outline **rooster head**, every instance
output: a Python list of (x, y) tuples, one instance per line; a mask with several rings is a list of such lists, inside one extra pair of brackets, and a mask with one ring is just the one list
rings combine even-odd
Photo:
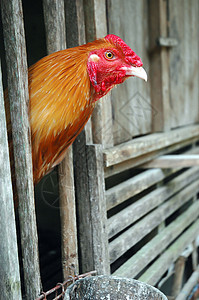
[[(89, 54), (87, 64), (88, 73), (93, 87), (94, 87), (96, 94), (95, 100), (97, 100), (108, 93), (113, 87), (117, 84), (123, 83), (128, 77), (132, 77), (134, 76), (143, 79), (147, 82), (147, 74), (142, 66), (143, 64), (140, 58), (122, 39), (114, 35), (110, 34), (105, 37), (106, 38), (96, 41), (96, 49), (92, 49)], [(101, 40), (101, 44), (97, 42)], [(97, 47), (98, 43), (101, 47)]]

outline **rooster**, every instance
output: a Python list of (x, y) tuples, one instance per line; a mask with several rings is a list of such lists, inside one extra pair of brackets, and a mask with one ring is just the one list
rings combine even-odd
[[(94, 109), (96, 102), (105, 95), (116, 85), (122, 83), (128, 78), (134, 76), (141, 78), (147, 81), (147, 75), (145, 71), (142, 67), (143, 63), (133, 50), (120, 38), (109, 33), (106, 37), (81, 46), (56, 52), (45, 57), (29, 68), (28, 81), (29, 79), (29, 115), (31, 130), (33, 173), (34, 183), (36, 183), (55, 166), (61, 162), (64, 157), (66, 150), (72, 143), (84, 127)], [(10, 119), (7, 109), (8, 131), (10, 137)]]

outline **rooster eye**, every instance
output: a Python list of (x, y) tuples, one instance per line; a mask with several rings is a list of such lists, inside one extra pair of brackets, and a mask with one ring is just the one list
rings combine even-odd
[(113, 59), (115, 57), (113, 53), (109, 51), (108, 50), (105, 54), (105, 57), (108, 59)]

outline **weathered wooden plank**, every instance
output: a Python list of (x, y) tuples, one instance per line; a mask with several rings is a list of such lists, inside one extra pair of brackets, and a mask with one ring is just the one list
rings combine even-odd
[(199, 266), (192, 274), (188, 280), (183, 287), (179, 294), (176, 298), (176, 300), (186, 300), (188, 296), (189, 296), (192, 290), (197, 283), (199, 279)]
[(198, 234), (199, 223), (198, 219), (194, 224), (185, 231), (171, 246), (156, 260), (153, 265), (149, 267), (145, 273), (139, 278), (139, 280), (147, 283), (155, 286), (160, 279), (162, 275), (166, 272), (169, 267), (179, 256), (186, 246), (194, 240)]
[(4, 103), (2, 80), (1, 67), (0, 68), (0, 166), (1, 164), (0, 173), (0, 208), (1, 206), (0, 213), (0, 253), (1, 261), (0, 276), (1, 280), (0, 283), (1, 297), (4, 299), (8, 298), (11, 300), (22, 299), (21, 294), (21, 286), (19, 269), (18, 250), (16, 232), (14, 209), (13, 201), (11, 177), (8, 144)]
[(199, 188), (199, 180), (191, 184), (180, 192), (174, 196), (168, 201), (163, 204), (154, 211), (145, 217), (133, 226), (128, 229), (117, 238), (110, 242), (109, 247), (109, 254), (111, 263), (117, 259), (124, 253), (138, 242), (145, 236), (149, 233), (169, 216), (189, 200), (193, 196), (196, 194)]
[(140, 272), (140, 271), (147, 267), (150, 263), (152, 261), (168, 247), (170, 243), (178, 237), (193, 221), (195, 221), (199, 214), (199, 202), (190, 207), (187, 211), (182, 214), (174, 221), (170, 224), (158, 234), (150, 241), (144, 246), (133, 256), (118, 268), (114, 273), (114, 275), (119, 276), (130, 277), (135, 278)]
[(176, 262), (175, 261), (175, 266), (174, 277), (172, 285), (172, 290), (171, 295), (175, 298), (179, 293), (181, 289), (182, 285), (183, 278), (185, 266), (186, 258), (183, 256), (179, 256)]
[[(193, 139), (189, 139), (178, 143), (176, 144), (172, 144), (171, 146), (157, 150), (157, 151), (150, 152), (144, 155), (142, 155), (133, 159), (127, 160), (112, 166), (105, 168), (105, 178), (106, 178), (132, 168), (135, 167), (139, 167), (144, 163), (146, 163), (159, 156), (168, 153), (178, 150), (195, 143), (198, 141), (198, 137), (193, 137)], [(198, 153), (198, 151), (196, 152), (189, 152), (194, 154)]]
[[(199, 105), (198, 102), (198, 84), (193, 83), (199, 81), (198, 64), (198, 40), (199, 28), (195, 25), (197, 21), (199, 12), (199, 4), (197, 0), (192, 0), (188, 2), (186, 0), (182, 1), (179, 0), (175, 1), (173, 0), (168, 2), (169, 4), (168, 8), (169, 14), (169, 30), (171, 36), (177, 38), (179, 42), (178, 45), (170, 50), (169, 73), (170, 71), (170, 99), (172, 107), (171, 114), (171, 124), (172, 128), (197, 122), (199, 117), (198, 112)], [(191, 100), (191, 106), (190, 103), (190, 98)]]
[[(151, 115), (155, 112), (151, 106), (150, 91), (150, 84), (136, 78), (131, 78), (115, 89), (113, 89), (111, 96), (112, 100), (113, 120), (113, 128), (114, 144), (119, 144), (132, 139), (133, 136), (149, 133), (151, 132)], [(147, 72), (149, 68), (149, 61), (147, 49), (148, 43), (148, 24), (147, 1), (143, 0), (138, 1), (134, 0), (127, 0), (123, 1), (117, 0), (108, 0), (108, 19), (109, 33), (117, 34), (119, 36), (140, 56)]]
[(90, 208), (92, 227), (92, 243), (94, 263), (93, 269), (97, 270), (98, 274), (109, 274), (110, 272), (109, 260), (108, 247), (108, 240), (106, 224), (107, 220), (106, 210), (105, 187), (103, 172), (103, 164), (102, 145), (88, 145), (86, 151), (87, 149), (88, 173), (88, 181), (90, 197)]
[(193, 241), (192, 248), (193, 246), (192, 257), (192, 264), (193, 270), (196, 270), (198, 265), (198, 260), (199, 262), (198, 258), (199, 258), (197, 249), (197, 245), (196, 241)]
[(75, 192), (74, 186), (73, 165), (73, 157), (72, 146), (67, 151), (66, 155), (63, 161), (59, 166), (59, 186), (60, 208), (61, 226), (62, 234), (61, 232), (62, 238), (62, 262), (64, 280), (68, 278), (68, 276), (74, 275), (74, 271), (79, 274), (78, 252), (77, 237), (76, 209)]
[[(69, 48), (84, 44), (85, 44), (86, 40), (85, 31), (84, 10), (83, 0), (78, 0), (72, 1), (68, 0), (64, 0), (65, 6), (65, 15), (66, 29), (66, 33), (67, 47)], [(92, 143), (93, 140), (92, 135), (92, 129), (91, 118), (90, 118), (84, 128), (84, 129), (86, 133), (85, 137), (86, 139), (86, 143)]]
[[(78, 201), (77, 210), (79, 226), (79, 248), (81, 260), (81, 272), (97, 269), (98, 274), (109, 274), (108, 244), (108, 240), (106, 228), (106, 211), (105, 192), (103, 173), (103, 158), (101, 145), (87, 145), (83, 150), (80, 141), (78, 150), (78, 143), (76, 151), (74, 153), (74, 157), (76, 164), (75, 172), (78, 185), (76, 188), (76, 193)], [(79, 165), (79, 156), (83, 163)], [(81, 156), (86, 156), (84, 161)], [(82, 172), (79, 172), (81, 166)]]
[(184, 187), (191, 183), (199, 177), (199, 169), (196, 167), (187, 171), (175, 178), (165, 185), (160, 187), (155, 190), (129, 206), (119, 212), (108, 219), (108, 234), (109, 238), (113, 237), (113, 236), (127, 227), (131, 224), (139, 219), (159, 205), (168, 198), (180, 190)]
[(141, 137), (133, 140), (111, 148), (104, 150), (104, 158), (105, 168), (122, 162), (146, 154), (150, 152), (159, 150), (181, 142), (194, 137), (199, 137), (199, 125), (191, 125), (193, 126), (188, 126), (184, 128), (180, 128), (169, 132), (161, 133), (156, 133)]
[(143, 165), (141, 166), (144, 168), (171, 168), (184, 167), (199, 166), (199, 155), (197, 154), (189, 154), (191, 155), (185, 154), (180, 154), (176, 155), (165, 155), (158, 157)]
[(19, 208), (18, 206), (20, 225), (20, 232), (23, 261), (23, 269), (26, 297), (28, 299), (33, 299), (40, 294), (41, 285), (39, 267), (38, 246), (38, 242), (35, 211), (33, 182), (31, 144), (30, 137), (30, 131), (28, 113), (28, 75), (26, 55), (25, 37), (24, 32), (22, 5), (20, 0), (10, 0), (12, 1), (1, 0), (3, 26), (5, 43), (6, 56), (8, 79), (8, 88), (12, 126), (12, 131), (14, 152), (17, 188), (19, 201)]
[[(112, 112), (110, 95), (106, 95), (105, 97), (98, 102), (91, 117), (92, 121), (93, 138), (93, 142), (97, 144), (103, 144), (105, 148), (113, 145), (112, 122)], [(84, 0), (84, 6), (86, 29), (86, 36), (87, 42), (94, 40), (97, 38), (101, 38), (107, 35), (107, 31), (106, 8), (106, 0)]]
[(66, 47), (66, 37), (65, 26), (64, 5), (64, 0), (43, 0), (43, 4), (44, 18), (46, 36), (47, 50), (48, 54), (50, 54), (56, 51), (65, 49)]
[(149, 19), (149, 25), (150, 59), (151, 65), (150, 72), (151, 92), (152, 104), (157, 112), (157, 113), (153, 115), (152, 125), (153, 127), (153, 131), (162, 131), (170, 129), (170, 123), (169, 118), (170, 114), (169, 91), (169, 72), (168, 49), (165, 47), (160, 47), (157, 43), (160, 37), (167, 38), (167, 28), (168, 24), (167, 19), (167, 2), (162, 0), (153, 0), (149, 2), (149, 15), (151, 16)]
[(173, 172), (169, 170), (165, 172), (160, 169), (155, 169), (151, 170), (148, 170), (145, 172), (135, 176), (111, 188), (107, 190), (106, 191), (106, 196), (107, 210), (108, 210), (114, 207), (123, 202), (127, 199), (134, 196), (139, 193), (153, 185), (159, 182), (167, 176), (175, 172), (176, 171)]
[[(77, 238), (76, 215), (76, 210), (75, 195), (74, 186), (73, 163), (73, 158), (72, 147), (70, 147), (67, 152), (64, 160), (59, 166), (59, 190), (60, 208), (61, 226), (62, 248), (62, 260), (63, 276), (65, 280), (69, 275), (74, 275), (74, 269), (78, 274), (78, 261)], [(48, 54), (52, 53), (56, 51), (65, 49), (66, 47), (65, 15), (64, 6), (64, 0), (60, 1), (48, 0), (44, 0), (43, 3), (44, 12), (44, 16), (46, 31), (46, 39)]]

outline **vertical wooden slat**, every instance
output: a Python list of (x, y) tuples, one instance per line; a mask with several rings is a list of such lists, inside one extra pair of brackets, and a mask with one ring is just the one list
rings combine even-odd
[[(59, 166), (59, 189), (60, 207), (62, 246), (62, 264), (63, 274), (64, 280), (70, 275), (74, 275), (74, 268), (77, 273), (78, 271), (78, 262), (77, 239), (76, 219), (75, 196), (74, 186), (73, 163), (73, 156), (72, 147), (70, 147), (67, 152), (64, 160)], [(66, 36), (65, 23), (64, 0), (58, 1), (60, 0), (43, 0), (44, 13), (45, 19), (46, 34), (47, 48), (49, 54), (56, 51), (61, 50), (66, 48)]]
[[(103, 167), (102, 152), (95, 150), (89, 150), (89, 147), (96, 147), (88, 144), (92, 143), (92, 138), (88, 134), (88, 130), (84, 130), (77, 138), (73, 145), (74, 153), (75, 189), (76, 194), (77, 206), (78, 234), (79, 240), (80, 266), (80, 272), (85, 272), (96, 269), (99, 274), (109, 273), (108, 250), (108, 239), (106, 235), (106, 214), (104, 192), (104, 184)], [(86, 35), (96, 27), (92, 19), (93, 15), (90, 15), (91, 19), (89, 19), (89, 13), (86, 11), (94, 9), (94, 5), (92, 1), (87, 1), (77, 0), (73, 2), (68, 0), (64, 3), (68, 3), (66, 10), (70, 8), (74, 13), (74, 15), (69, 15), (69, 10), (66, 18), (67, 38), (67, 44), (69, 38), (70, 46), (76, 46), (80, 40), (80, 28), (82, 28), (84, 20), (83, 9), (86, 16), (86, 20), (91, 23), (86, 24)], [(70, 27), (75, 26), (75, 31)], [(96, 39), (92, 35), (91, 40)], [(71, 8), (71, 5), (75, 5), (75, 7)], [(99, 159), (99, 154), (102, 157)], [(95, 140), (94, 135), (93, 140)]]
[[(151, 131), (151, 119), (155, 112), (151, 105), (150, 92), (150, 82), (151, 78), (149, 73), (147, 83), (135, 77), (127, 80), (122, 84), (112, 90), (111, 96), (112, 100), (113, 122), (113, 134), (114, 144), (119, 144), (129, 140), (138, 135), (150, 133)], [(150, 61), (148, 55), (148, 16), (147, 12), (148, 6), (148, 1), (144, 0), (137, 1), (135, 0), (127, 0), (123, 1), (117, 0), (108, 0), (108, 18), (109, 32), (119, 36), (141, 57), (144, 67), (148, 74), (149, 65)]]
[[(65, 2), (65, 10), (66, 30), (67, 44), (68, 48), (77, 46), (83, 44), (85, 44), (86, 40), (85, 35), (84, 9), (83, 0), (78, 0), (72, 1), (68, 0), (64, 0)], [(86, 143), (92, 143), (93, 139), (92, 136), (92, 132), (91, 117), (84, 128), (85, 132)]]
[(172, 128), (194, 123), (198, 121), (199, 117), (199, 105), (198, 98), (199, 92), (198, 85), (199, 75), (198, 70), (199, 66), (198, 61), (199, 50), (198, 41), (199, 29), (197, 19), (198, 21), (199, 9), (199, 2), (195, 0), (188, 1), (184, 0), (169, 0), (169, 27), (170, 35), (178, 40), (178, 45), (170, 50), (170, 60), (169, 64), (170, 78), (171, 99), (170, 99), (172, 108), (171, 115), (171, 124)]
[(177, 260), (175, 264), (175, 271), (173, 283), (172, 287), (172, 291), (171, 295), (175, 298), (176, 298), (180, 291), (181, 290), (183, 278), (185, 266), (186, 258), (182, 256), (180, 256)]
[(107, 223), (106, 206), (105, 190), (104, 175), (103, 162), (102, 145), (88, 145), (86, 148), (86, 153), (88, 165), (88, 182), (90, 197), (88, 205), (88, 210), (90, 210), (90, 214), (92, 227), (91, 235), (92, 233), (92, 250), (90, 259), (93, 260), (93, 269), (97, 270), (99, 274), (110, 274), (110, 268), (108, 248), (108, 237), (106, 223)]
[[(112, 122), (112, 118), (111, 99), (109, 94), (104, 97), (98, 102), (94, 110), (92, 117), (93, 142), (97, 144), (101, 144), (105, 147), (110, 147), (113, 145)], [(94, 40), (97, 38), (101, 38), (107, 35), (107, 31), (106, 8), (106, 1), (96, 0), (84, 0), (85, 19), (86, 27), (86, 34), (87, 42)]]
[[(76, 172), (76, 192), (78, 204), (77, 208), (79, 225), (78, 227), (79, 231), (79, 248), (81, 260), (81, 272), (86, 272), (90, 270), (96, 270), (100, 274), (110, 274), (109, 264), (108, 245), (108, 240), (106, 226), (106, 203), (104, 189), (105, 191), (104, 182), (104, 177), (102, 149), (102, 145), (90, 145), (82, 147), (82, 143), (81, 142), (76, 144), (75, 158), (76, 166), (75, 170)], [(82, 135), (78, 138), (85, 139)], [(86, 158), (83, 161), (82, 157)], [(81, 172), (78, 171), (82, 168)]]
[(66, 39), (65, 24), (64, 5), (64, 1), (62, 0), (61, 1), (57, 0), (54, 1), (50, 0), (43, 0), (44, 19), (45, 25), (45, 29), (47, 46), (47, 50), (48, 54), (50, 54), (56, 51), (65, 49), (66, 47)]
[(5, 44), (8, 79), (8, 87), (10, 106), (14, 152), (17, 188), (18, 192), (19, 204), (18, 210), (19, 212), (20, 230), (23, 264), (23, 268), (26, 297), (28, 299), (34, 299), (40, 292), (41, 286), (39, 268), (38, 243), (34, 199), (33, 179), (32, 170), (32, 161), (30, 135), (30, 131), (28, 115), (28, 79), (25, 42), (24, 34), (22, 4), (20, 0), (2, 0), (2, 16)]
[(1, 206), (0, 213), (0, 258), (1, 262), (0, 275), (0, 285), (1, 295), (2, 299), (11, 299), (9, 300), (21, 299), (21, 287), (19, 269), (18, 250), (16, 234), (15, 220), (13, 200), (12, 189), (10, 166), (8, 145), (5, 114), (4, 106), (3, 89), (2, 83), (1, 66), (0, 69), (0, 150), (0, 163), (1, 167), (0, 172), (0, 208)]
[(156, 111), (156, 114), (153, 115), (152, 125), (153, 127), (153, 131), (165, 131), (169, 130), (171, 126), (170, 121), (170, 111), (169, 78), (169, 57), (168, 48), (158, 46), (157, 41), (160, 37), (167, 37), (168, 33), (167, 14), (167, 1), (161, 0), (150, 0), (149, 3), (149, 28), (150, 50), (150, 72), (151, 94), (152, 104)]

